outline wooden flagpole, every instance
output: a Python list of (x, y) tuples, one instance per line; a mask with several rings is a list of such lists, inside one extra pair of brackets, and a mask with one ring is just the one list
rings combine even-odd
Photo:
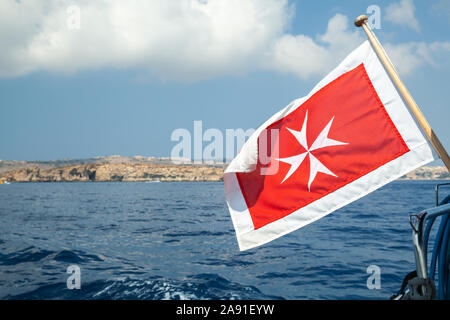
[(361, 15), (355, 19), (355, 26), (363, 28), (379, 58), (383, 64), (411, 111), (413, 113), (428, 139), (439, 156), (446, 166), (448, 171), (450, 172), (450, 158), (445, 149), (434, 132), (418, 106), (412, 97), (405, 85), (404, 85), (381, 44), (367, 23), (368, 17), (365, 15)]

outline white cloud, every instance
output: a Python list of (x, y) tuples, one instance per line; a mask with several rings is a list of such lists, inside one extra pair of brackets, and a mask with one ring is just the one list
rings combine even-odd
[(286, 0), (225, 0), (203, 1), (190, 0), (168, 1), (117, 0), (104, 2), (83, 0), (76, 3), (81, 8), (81, 29), (71, 31), (67, 26), (68, 13), (67, 9), (74, 1), (54, 0), (45, 2), (29, 1), (23, 3), (7, 0), (0, 3), (0, 42), (2, 49), (0, 60), (0, 76), (15, 76), (38, 70), (70, 72), (79, 70), (111, 66), (116, 67), (144, 67), (161, 77), (176, 78), (191, 77), (200, 78), (219, 74), (245, 71), (256, 54), (267, 47), (272, 41), (284, 31), (293, 11)]
[(401, 0), (400, 2), (391, 4), (386, 8), (384, 17), (386, 20), (399, 25), (406, 26), (411, 28), (417, 32), (420, 30), (418, 21), (415, 16), (415, 6), (413, 0)]
[[(303, 35), (296, 36), (285, 34), (276, 41), (272, 50), (271, 67), (275, 71), (294, 74), (304, 79), (317, 75), (324, 75), (331, 70), (349, 53), (354, 49), (365, 39), (362, 30), (353, 27), (353, 31), (347, 17), (341, 14), (337, 14), (329, 20), (325, 34), (316, 36), (316, 39)], [(408, 76), (421, 67), (428, 66), (435, 68), (449, 67), (450, 42), (427, 42), (387, 43), (383, 45), (399, 73), (403, 76)]]
[(420, 42), (408, 42), (410, 43), (391, 44), (387, 44), (384, 46), (388, 54), (396, 68), (401, 75), (409, 75), (415, 70), (425, 65), (429, 65), (435, 68), (448, 67), (449, 61), (448, 56), (450, 52), (450, 42), (434, 42), (430, 43)]
[(337, 14), (329, 20), (328, 26), (325, 34), (317, 36), (315, 41), (313, 38), (303, 35), (292, 36), (288, 34), (281, 37), (276, 41), (271, 54), (272, 65), (268, 68), (287, 73), (293, 73), (300, 77), (305, 79), (311, 76), (319, 74), (324, 74), (329, 71), (353, 49), (364, 40), (360, 31), (356, 29), (350, 31), (347, 17), (341, 14)]
[[(37, 71), (67, 73), (104, 68), (133, 68), (147, 70), (150, 74), (163, 79), (182, 81), (194, 81), (216, 76), (244, 73), (253, 70), (266, 70), (293, 74), (304, 79), (314, 76), (324, 75), (333, 68), (352, 50), (364, 40), (363, 32), (351, 25), (346, 16), (338, 14), (331, 18), (324, 33), (314, 36), (287, 33), (288, 26), (294, 14), (294, 8), (285, 0), (190, 0), (166, 1), (120, 0), (102, 1), (80, 0), (76, 2), (81, 11), (81, 28), (77, 30), (68, 29), (67, 22), (69, 16), (67, 9), (75, 2), (67, 0), (50, 0), (45, 2), (2, 0), (0, 7), (0, 77), (14, 77)], [(448, 43), (408, 43), (386, 46), (400, 72), (407, 74), (427, 63), (436, 64), (436, 54), (439, 50), (448, 50)]]

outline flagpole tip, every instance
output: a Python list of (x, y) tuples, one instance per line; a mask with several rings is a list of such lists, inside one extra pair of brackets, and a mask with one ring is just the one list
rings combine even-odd
[(367, 21), (368, 19), (367, 15), (361, 15), (357, 17), (354, 22), (355, 26), (360, 27), (361, 27), (363, 23)]

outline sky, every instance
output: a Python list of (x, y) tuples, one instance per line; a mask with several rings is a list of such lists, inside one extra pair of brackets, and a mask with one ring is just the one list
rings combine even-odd
[(450, 71), (450, 0), (338, 1), (230, 0), (130, 1), (53, 0), (47, 1), (24, 1), (0, 0), (0, 143), (0, 160), (47, 160), (115, 155), (168, 157), (177, 142), (171, 141), (171, 133), (178, 128), (184, 128), (193, 133), (194, 120), (202, 120), (203, 129), (216, 128), (220, 130), (256, 128), (291, 101), (305, 95), (348, 54), (366, 39), (363, 30), (353, 26), (353, 19), (363, 13), (371, 17), (376, 33), (409, 90), (446, 149), (450, 151), (450, 91), (448, 78)]

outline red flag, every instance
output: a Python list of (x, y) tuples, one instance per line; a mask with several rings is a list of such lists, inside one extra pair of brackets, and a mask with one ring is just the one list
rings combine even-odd
[(295, 101), (273, 117), (257, 130), (227, 169), (225, 175), (225, 184), (227, 201), (236, 231), (240, 248), (244, 250), (265, 243), (314, 221), (420, 166), (433, 160), (431, 150), (406, 109), (402, 101), (367, 41), (351, 54), (306, 97)]

